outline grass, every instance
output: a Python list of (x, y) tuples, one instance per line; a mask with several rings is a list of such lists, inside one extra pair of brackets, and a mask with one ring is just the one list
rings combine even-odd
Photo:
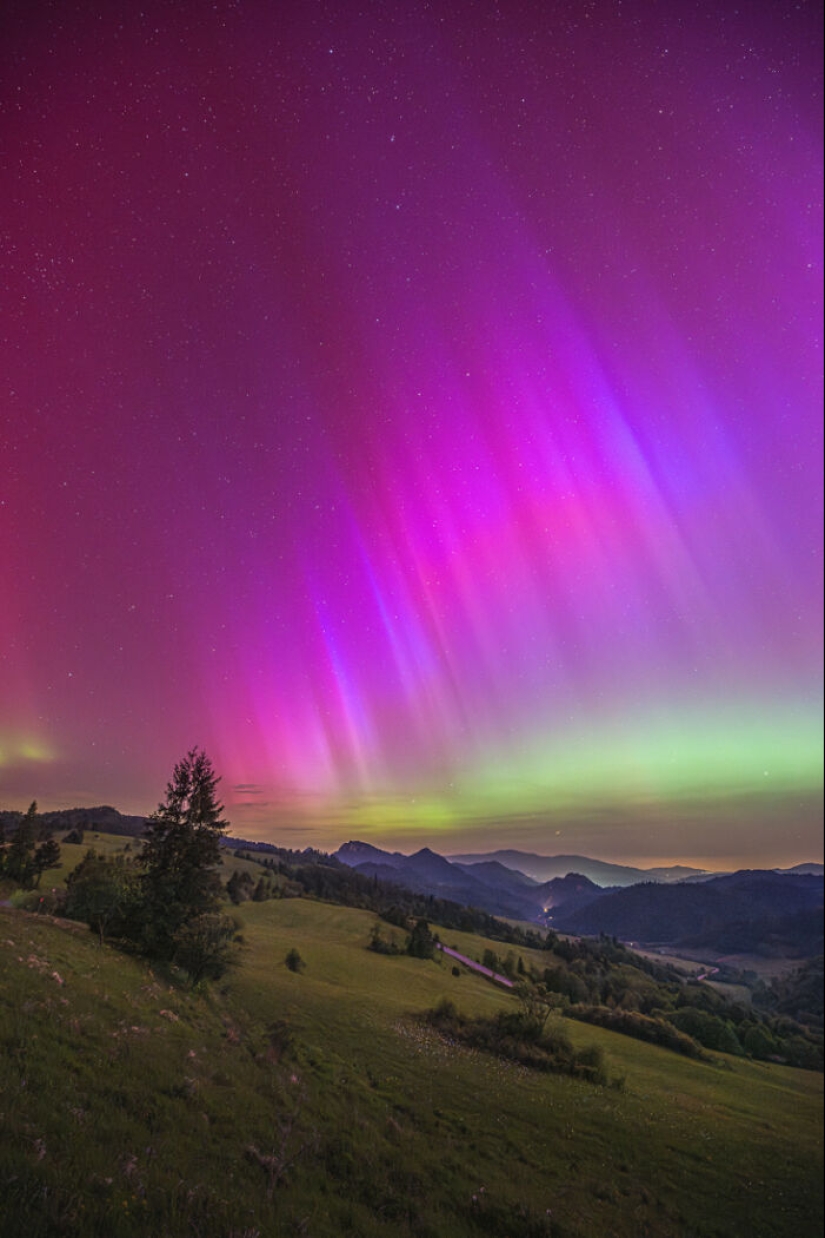
[[(564, 1026), (575, 1048), (600, 1045), (608, 1075), (625, 1077), (624, 1091), (535, 1072), (447, 1042), (416, 1017), (446, 996), (469, 1015), (491, 1016), (515, 1000), (468, 971), (453, 976), (452, 963), (383, 956), (367, 951), (372, 914), (295, 898), (239, 907), (246, 941), (242, 966), (224, 986), (194, 993), (115, 950), (98, 947), (88, 930), (0, 908), (0, 1196), (6, 1211), (3, 1233), (31, 1238), (131, 1238), (138, 1235), (262, 1238), (283, 1234), (441, 1237), (491, 1235), (513, 1238), (745, 1238), (803, 1238), (822, 1229), (821, 1075), (736, 1058), (712, 1067), (598, 1028), (567, 1021)], [(501, 944), (446, 930), (442, 940), (475, 958)], [(290, 972), (283, 959), (294, 946), (307, 964), (304, 973)], [(519, 950), (527, 963), (543, 956)]]

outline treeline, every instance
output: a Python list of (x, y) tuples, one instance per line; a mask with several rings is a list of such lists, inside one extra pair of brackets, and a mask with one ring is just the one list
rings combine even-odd
[[(106, 833), (134, 837), (139, 836), (144, 830), (147, 818), (140, 816), (122, 814), (112, 806), (104, 805), (96, 807), (53, 810), (39, 813), (39, 822), (52, 833), (62, 833), (73, 830)], [(11, 834), (17, 827), (24, 814), (15, 810), (0, 810), (0, 832), (4, 829)]]
[(226, 893), (233, 905), (239, 905), (246, 901), (260, 902), (284, 895), (281, 887), (274, 881), (269, 873), (259, 877), (257, 881), (248, 871), (235, 870), (225, 884)]

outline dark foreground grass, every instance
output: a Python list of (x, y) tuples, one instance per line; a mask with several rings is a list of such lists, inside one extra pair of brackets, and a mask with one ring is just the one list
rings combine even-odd
[[(708, 1066), (591, 1026), (564, 1024), (574, 1048), (599, 1047), (609, 1076), (625, 1078), (624, 1092), (564, 1076), (542, 1075), (446, 1040), (415, 1016), (447, 997), (472, 1016), (493, 1018), (515, 1000), (472, 974), (455, 977), (449, 964), (378, 955), (366, 949), (374, 918), (365, 913), (296, 899), (244, 906), (244, 964), (224, 987), (193, 994), (114, 949), (99, 947), (88, 930), (6, 910), (0, 912), (0, 1229), (5, 1238), (178, 1238), (263, 1238), (288, 1234), (439, 1238), (490, 1235), (513, 1238), (806, 1237), (822, 1230), (821, 1075), (739, 1060)], [(291, 972), (283, 962), (293, 946), (307, 963), (304, 973)], [(488, 943), (462, 936), (463, 951), (480, 954)]]

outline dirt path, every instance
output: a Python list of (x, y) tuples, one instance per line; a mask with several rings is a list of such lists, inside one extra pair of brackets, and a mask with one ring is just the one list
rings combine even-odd
[(490, 969), (463, 955), (453, 949), (437, 943), (437, 948), (447, 955), (455, 959), (471, 969), (508, 988), (514, 988), (514, 982), (505, 976), (494, 972)]
[(720, 969), (717, 967), (710, 967), (709, 969), (702, 973), (695, 976), (694, 978), (698, 981), (704, 981), (709, 977), (718, 973)]

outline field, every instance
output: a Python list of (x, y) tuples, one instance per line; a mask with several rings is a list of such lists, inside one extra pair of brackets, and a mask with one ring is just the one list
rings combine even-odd
[[(0, 909), (3, 967), (0, 985), (0, 1170), (6, 1235), (128, 1238), (139, 1235), (263, 1238), (280, 1234), (451, 1237), (488, 1234), (522, 1238), (763, 1235), (767, 1238), (818, 1233), (822, 1222), (821, 1075), (733, 1058), (711, 1067), (603, 1030), (564, 1021), (574, 1045), (601, 1044), (609, 1077), (624, 1079), (623, 1089), (543, 1075), (444, 1042), (415, 1017), (446, 995), (467, 1013), (490, 1012), (515, 1000), (469, 972), (454, 976), (450, 964), (378, 955), (365, 949), (374, 918), (370, 913), (299, 899), (243, 904), (243, 964), (222, 987), (194, 993), (95, 940), (85, 927)], [(473, 957), (498, 944), (447, 930), (443, 939)], [(295, 974), (282, 961), (296, 946), (307, 967)]]
[(740, 972), (752, 971), (761, 979), (767, 981), (776, 976), (786, 976), (800, 966), (800, 960), (786, 957), (770, 957), (754, 954), (722, 955), (711, 950), (704, 951), (701, 958), (682, 953), (675, 954), (666, 950), (640, 948), (633, 945), (635, 953), (659, 963), (667, 964), (675, 967), (686, 975), (705, 973), (714, 966), (724, 966)]
[[(659, 950), (637, 949), (637, 953), (656, 962), (671, 965), (687, 976), (705, 974), (713, 967), (727, 967), (740, 972), (751, 972), (767, 983), (773, 978), (787, 976), (800, 966), (800, 960), (782, 957), (772, 958), (753, 954), (727, 955), (721, 956), (712, 952), (707, 952), (702, 960), (682, 954), (676, 955)], [(752, 995), (748, 985), (717, 980), (711, 973), (705, 982), (728, 1001), (741, 1003), (746, 1006), (750, 1004)]]

